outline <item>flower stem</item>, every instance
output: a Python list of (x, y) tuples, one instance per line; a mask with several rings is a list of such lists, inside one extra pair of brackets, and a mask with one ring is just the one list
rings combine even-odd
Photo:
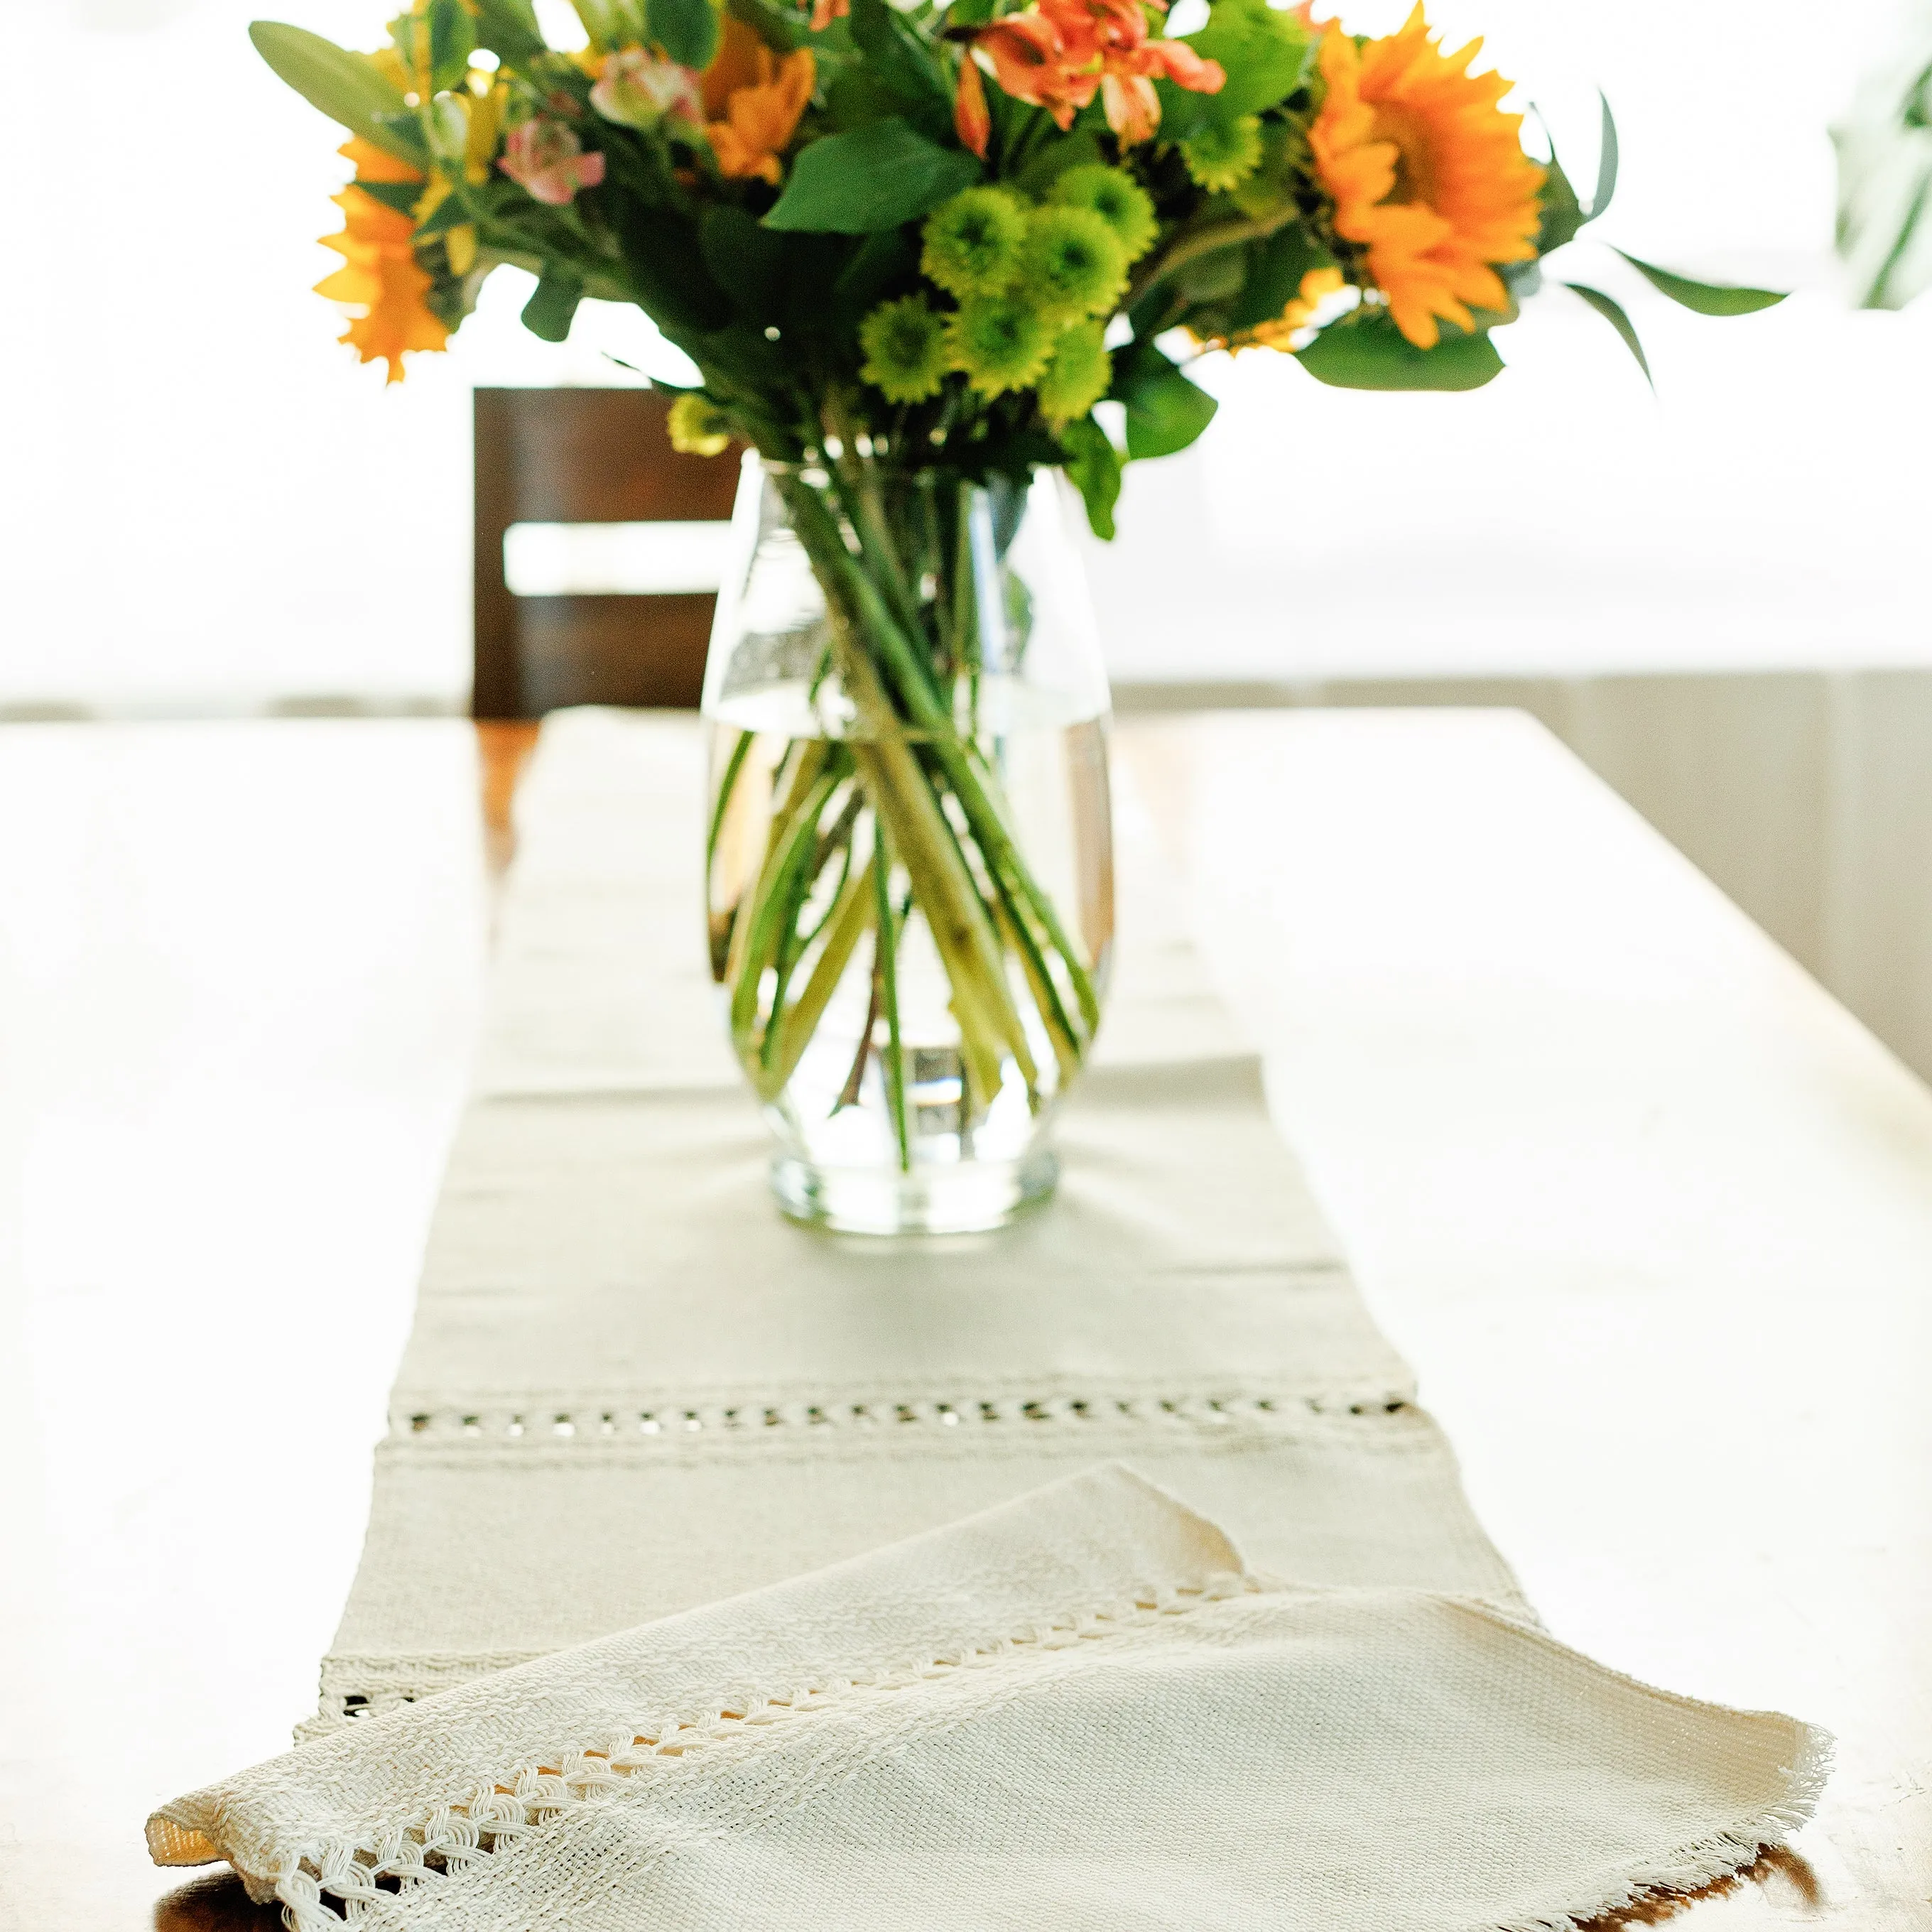
[(891, 853), (883, 820), (874, 815), (876, 859), (872, 870), (875, 896), (874, 917), (877, 939), (877, 974), (889, 1037), (883, 1065), (902, 1172), (911, 1168), (910, 1138), (907, 1108), (904, 1058), (901, 1034), (897, 982), (898, 926), (892, 909), (890, 890)]

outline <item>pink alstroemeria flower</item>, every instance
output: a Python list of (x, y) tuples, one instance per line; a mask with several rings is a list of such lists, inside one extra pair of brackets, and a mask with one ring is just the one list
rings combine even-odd
[(608, 56), (589, 96), (592, 106), (606, 119), (643, 130), (654, 128), (668, 116), (702, 125), (704, 114), (698, 76), (689, 68), (657, 56), (642, 48), (626, 48)]
[(509, 133), (498, 166), (540, 202), (560, 206), (570, 203), (580, 189), (595, 187), (604, 180), (606, 162), (602, 153), (584, 152), (576, 131), (559, 122), (541, 117), (523, 123)]

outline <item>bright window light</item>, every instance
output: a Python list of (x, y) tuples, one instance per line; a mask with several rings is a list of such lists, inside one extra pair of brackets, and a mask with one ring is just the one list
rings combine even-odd
[(522, 523), (508, 527), (503, 542), (506, 580), (512, 594), (524, 597), (575, 595), (658, 595), (716, 592), (724, 579), (732, 526), (722, 521), (564, 524)]

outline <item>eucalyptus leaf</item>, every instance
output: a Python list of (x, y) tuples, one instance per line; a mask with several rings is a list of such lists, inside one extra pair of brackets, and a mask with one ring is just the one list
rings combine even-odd
[(1484, 386), (1501, 372), (1504, 364), (1486, 334), (1444, 332), (1436, 346), (1425, 352), (1408, 342), (1385, 310), (1374, 310), (1330, 324), (1296, 356), (1310, 374), (1330, 386), (1374, 391), (1463, 392)]
[(1655, 266), (1617, 248), (1616, 251), (1662, 294), (1684, 308), (1706, 316), (1728, 317), (1756, 312), (1782, 302), (1787, 293), (1748, 286), (1708, 284)]
[(248, 29), (256, 50), (280, 78), (322, 112), (362, 139), (412, 164), (421, 164), (424, 152), (419, 134), (412, 142), (382, 117), (408, 113), (404, 97), (368, 56), (340, 49), (318, 34), (285, 23), (257, 20)]
[(647, 0), (646, 25), (650, 36), (674, 62), (700, 70), (709, 65), (716, 54), (719, 39), (718, 16), (710, 0)]
[(764, 217), (765, 225), (773, 229), (850, 234), (876, 232), (916, 219), (982, 178), (981, 164), (964, 151), (940, 147), (896, 116), (854, 130), (823, 138), (800, 152), (779, 201)]
[(1103, 429), (1090, 416), (1066, 425), (1060, 433), (1060, 443), (1065, 453), (1064, 472), (1082, 496), (1091, 530), (1102, 541), (1112, 541), (1116, 533), (1114, 514), (1121, 488), (1123, 459)]
[(1622, 306), (1606, 293), (1588, 286), (1574, 282), (1563, 284), (1609, 322), (1625, 344), (1654, 392), (1654, 380), (1637, 332)]

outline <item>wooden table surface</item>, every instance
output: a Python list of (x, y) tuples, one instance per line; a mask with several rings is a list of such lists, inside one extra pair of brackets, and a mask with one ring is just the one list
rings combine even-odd
[[(1228, 715), (1123, 728), (1124, 811), (1150, 812), (1186, 868), (1198, 925), (1228, 993), (1268, 1048), (1276, 1108), (1352, 1251), (1370, 1302), (1459, 1448), (1475, 1505), (1554, 1631), (1609, 1663), (1694, 1695), (1794, 1711), (1839, 1734), (1840, 1766), (1798, 1850), (1684, 1915), (1709, 1932), (1803, 1924), (1858, 1932), (1932, 1925), (1932, 1096), (1650, 831), (1535, 727), (1508, 713)], [(153, 1803), (281, 1748), (304, 1712), (357, 1554), (370, 1466), (478, 1014), (494, 855), (518, 741), (452, 722), (293, 722), (0, 729), (0, 1408), (10, 1457), (0, 1493), (0, 1926), (7, 1932), (111, 1932), (273, 1924), (222, 1875), (186, 1883), (146, 1864), (140, 1827)]]

